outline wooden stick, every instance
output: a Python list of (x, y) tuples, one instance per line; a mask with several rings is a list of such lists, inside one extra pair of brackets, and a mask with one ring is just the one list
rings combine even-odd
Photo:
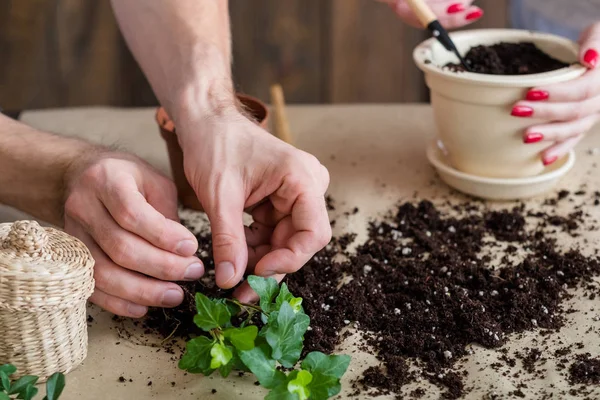
[(271, 102), (274, 108), (274, 124), (273, 128), (275, 135), (280, 139), (292, 145), (292, 136), (290, 130), (288, 121), (285, 110), (285, 101), (282, 86), (277, 84), (271, 86), (270, 90), (271, 98)]
[(407, 0), (406, 2), (415, 14), (423, 26), (423, 27), (427, 28), (430, 23), (437, 20), (436, 16), (429, 7), (423, 0)]

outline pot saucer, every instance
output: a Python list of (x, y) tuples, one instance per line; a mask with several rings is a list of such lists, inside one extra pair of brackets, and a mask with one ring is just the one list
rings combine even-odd
[(448, 185), (461, 192), (477, 197), (490, 200), (512, 200), (528, 198), (543, 194), (553, 189), (558, 182), (573, 166), (576, 158), (574, 151), (570, 151), (566, 156), (547, 167), (541, 174), (531, 177), (506, 179), (500, 178), (488, 178), (465, 173), (454, 169), (450, 164), (442, 144), (439, 140), (432, 140), (427, 149), (427, 157), (429, 161), (437, 171), (441, 179)]

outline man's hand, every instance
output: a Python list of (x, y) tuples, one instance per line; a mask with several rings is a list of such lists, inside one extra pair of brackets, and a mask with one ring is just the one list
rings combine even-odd
[[(472, 5), (474, 0), (427, 0), (428, 5), (437, 16), (441, 24), (447, 29), (452, 29), (459, 28), (477, 21), (483, 16), (483, 9)], [(388, 4), (403, 21), (414, 27), (423, 28), (422, 24), (418, 20), (408, 5), (405, 0), (376, 0)]]
[(182, 290), (177, 284), (166, 281), (195, 280), (202, 276), (204, 271), (201, 261), (194, 256), (198, 246), (196, 239), (185, 227), (178, 223), (176, 193), (174, 184), (143, 161), (131, 155), (120, 153), (100, 153), (75, 161), (67, 173), (67, 187), (65, 209), (65, 230), (80, 239), (88, 246), (95, 260), (94, 276), (96, 283), (95, 291), (90, 300), (103, 308), (121, 316), (140, 317), (146, 313), (148, 306), (173, 307), (181, 303), (183, 296)]
[[(236, 111), (206, 118), (180, 118), (178, 122), (178, 136), (184, 152), (184, 162), (186, 174), (211, 222), (217, 284), (223, 288), (231, 288), (239, 283), (247, 271), (263, 276), (272, 276), (281, 279), (283, 274), (295, 272), (331, 240), (331, 230), (324, 198), (329, 182), (328, 171), (315, 157), (277, 139)], [(244, 284), (234, 294), (244, 302), (252, 298), (253, 292)], [(254, 220), (250, 227), (243, 227), (243, 212), (248, 209)]]

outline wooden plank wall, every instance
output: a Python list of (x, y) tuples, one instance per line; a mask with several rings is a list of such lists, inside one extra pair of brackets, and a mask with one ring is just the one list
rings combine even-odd
[[(268, 101), (268, 85), (277, 82), (283, 83), (287, 101), (301, 103), (395, 102), (413, 102), (426, 101), (427, 93), (420, 73), (413, 64), (411, 56), (413, 47), (426, 37), (426, 33), (403, 25), (387, 7), (372, 0), (230, 0), (233, 40), (234, 74), (237, 86), (240, 90)], [(144, 106), (157, 104), (152, 91), (121, 39), (108, 0), (0, 0), (0, 106), (6, 109), (23, 109), (91, 105)], [(479, 0), (478, 4), (486, 10), (486, 16), (478, 27), (501, 27), (506, 25), (506, 0)]]

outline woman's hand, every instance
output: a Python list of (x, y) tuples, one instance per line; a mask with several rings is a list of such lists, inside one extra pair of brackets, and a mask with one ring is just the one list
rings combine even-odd
[[(471, 5), (474, 0), (426, 0), (432, 10), (438, 17), (439, 22), (447, 29), (453, 29), (461, 27), (477, 21), (483, 16), (483, 9)], [(405, 0), (376, 0), (388, 4), (404, 22), (414, 27), (423, 28), (422, 24), (418, 21), (415, 15), (411, 10)]]
[[(330, 241), (331, 230), (324, 198), (329, 182), (328, 170), (314, 157), (276, 138), (237, 111), (231, 111), (205, 118), (184, 117), (176, 122), (178, 129), (177, 133), (184, 153), (184, 164), (186, 175), (211, 223), (216, 282), (222, 288), (231, 288), (237, 285), (247, 272), (281, 279), (284, 274), (295, 272)], [(249, 301), (255, 295), (245, 283), (233, 294), (242, 301)], [(254, 222), (248, 227), (244, 227), (243, 216), (245, 210), (252, 215)]]
[(535, 87), (528, 91), (525, 101), (518, 102), (512, 109), (512, 115), (516, 117), (534, 117), (554, 121), (548, 124), (532, 126), (524, 132), (524, 140), (526, 144), (545, 141), (549, 145), (542, 153), (542, 160), (545, 165), (551, 164), (569, 152), (598, 121), (600, 113), (600, 70), (598, 70), (600, 45), (600, 23), (596, 23), (587, 29), (581, 36), (580, 62), (590, 70), (578, 79), (545, 87)]
[(65, 209), (65, 230), (83, 241), (90, 250), (95, 261), (94, 273), (95, 289), (90, 301), (118, 315), (132, 317), (142, 317), (146, 312), (148, 306), (169, 307), (177, 306), (183, 299), (183, 292), (180, 286), (170, 281), (195, 280), (203, 276), (204, 268), (200, 260), (194, 256), (198, 246), (196, 238), (178, 222), (176, 191), (173, 183), (137, 157), (123, 153), (104, 152), (83, 157), (73, 164), (67, 175), (67, 187)]

